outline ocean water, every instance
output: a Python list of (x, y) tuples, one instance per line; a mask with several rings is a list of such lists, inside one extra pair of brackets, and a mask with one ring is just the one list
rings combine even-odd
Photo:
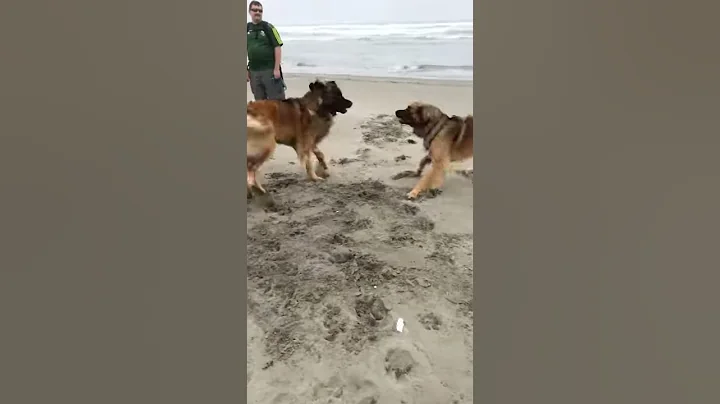
[(297, 26), (277, 26), (283, 40), (283, 72), (290, 73), (331, 74), (385, 77), (420, 78), (455, 80), (473, 80), (473, 21), (461, 22), (374, 24), (352, 24)]

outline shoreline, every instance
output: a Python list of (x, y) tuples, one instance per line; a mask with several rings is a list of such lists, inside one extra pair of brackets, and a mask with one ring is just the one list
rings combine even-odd
[(371, 76), (343, 74), (322, 74), (300, 73), (283, 73), (284, 77), (290, 79), (308, 79), (321, 78), (325, 80), (340, 80), (354, 82), (394, 83), (401, 84), (414, 84), (453, 87), (469, 87), (473, 86), (473, 80), (465, 79), (419, 78), (402, 77), (384, 76)]

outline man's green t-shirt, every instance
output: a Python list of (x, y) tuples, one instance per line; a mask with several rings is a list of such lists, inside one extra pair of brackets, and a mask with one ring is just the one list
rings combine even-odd
[(274, 48), (283, 45), (281, 38), (276, 28), (268, 22), (263, 21), (259, 24), (248, 23), (247, 32), (247, 51), (249, 63), (248, 62), (249, 69), (254, 71), (265, 70), (270, 70), (274, 69), (275, 63)]

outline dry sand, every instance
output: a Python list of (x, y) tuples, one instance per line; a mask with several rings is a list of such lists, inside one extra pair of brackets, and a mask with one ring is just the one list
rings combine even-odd
[[(346, 115), (338, 115), (331, 134), (320, 146), (329, 161), (331, 177), (322, 183), (308, 183), (299, 167), (293, 149), (280, 145), (273, 159), (262, 168), (261, 181), (271, 193), (277, 207), (267, 210), (250, 201), (247, 213), (248, 226), (247, 379), (248, 403), (448, 404), (472, 402), (473, 358), (472, 332), (473, 232), (473, 177), (449, 173), (442, 194), (412, 202), (403, 200), (416, 178), (392, 179), (399, 171), (414, 170), (423, 154), (422, 142), (407, 142), (414, 137), (397, 123), (392, 113), (414, 99), (434, 103), (451, 115), (472, 113), (472, 82), (430, 82), (333, 77), (354, 105)], [(287, 77), (288, 96), (302, 96), (313, 77)], [(403, 318), (405, 326), (402, 332), (394, 330), (398, 319)], [(472, 168), (472, 160), (457, 167)]]

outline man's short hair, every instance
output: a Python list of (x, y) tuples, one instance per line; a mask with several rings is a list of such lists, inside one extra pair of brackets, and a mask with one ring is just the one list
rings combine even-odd
[(260, 1), (254, 0), (249, 3), (248, 10), (249, 10), (254, 6), (258, 6), (262, 7), (262, 3)]

